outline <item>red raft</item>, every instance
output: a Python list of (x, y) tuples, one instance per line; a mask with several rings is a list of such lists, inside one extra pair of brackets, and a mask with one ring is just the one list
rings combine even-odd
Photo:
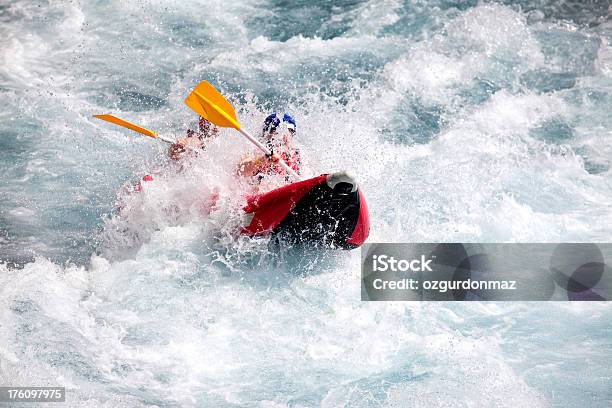
[(370, 228), (368, 208), (364, 197), (353, 178), (343, 172), (327, 175), (323, 175), (310, 179), (290, 184), (260, 195), (249, 198), (244, 210), (247, 214), (254, 214), (249, 226), (241, 231), (248, 235), (273, 234), (278, 236), (284, 241), (327, 246), (345, 249), (352, 249), (360, 246), (368, 237)]
[[(250, 224), (242, 229), (242, 233), (251, 236), (271, 234), (286, 242), (346, 249), (352, 249), (361, 246), (369, 235), (370, 226), (368, 208), (363, 194), (352, 177), (343, 172), (332, 174), (327, 174), (286, 185), (266, 193), (249, 197), (243, 209), (248, 214), (253, 214)], [(148, 175), (141, 180), (146, 182), (154, 180), (152, 176)], [(141, 191), (141, 182), (135, 186), (134, 191)]]

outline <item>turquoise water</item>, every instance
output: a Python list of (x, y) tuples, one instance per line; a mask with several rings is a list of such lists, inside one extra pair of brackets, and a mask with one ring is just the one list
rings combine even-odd
[[(0, 260), (0, 384), (67, 386), (69, 406), (471, 406), (611, 406), (612, 310), (605, 304), (416, 304), (360, 302), (359, 251), (304, 254), (298, 251), (270, 252), (266, 241), (236, 238), (243, 185), (231, 176), (236, 163), (251, 147), (227, 130), (183, 174), (167, 169), (138, 197), (124, 193), (121, 186), (166, 167), (165, 146), (91, 118), (94, 113), (112, 113), (170, 136), (182, 135), (197, 120), (181, 101), (200, 80), (207, 79), (233, 100), (244, 127), (256, 133), (269, 110), (287, 110), (295, 115), (306, 175), (349, 169), (360, 181), (372, 214), (372, 242), (609, 242), (611, 238), (612, 23), (607, 2), (547, 1), (372, 1), (296, 2), (253, 0), (240, 2), (88, 1), (62, 2), (13, 1), (0, 6)], [(216, 187), (222, 200), (208, 217), (209, 196)]]

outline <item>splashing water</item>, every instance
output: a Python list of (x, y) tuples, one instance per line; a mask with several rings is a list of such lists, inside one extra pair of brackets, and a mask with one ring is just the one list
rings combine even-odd
[[(33, 2), (16, 0), (0, 6), (0, 92), (3, 102), (0, 125), (0, 385), (66, 386), (68, 406), (484, 406), (611, 406), (612, 310), (604, 304), (511, 303), (430, 304), (360, 303), (359, 251), (306, 253), (290, 249), (276, 250), (264, 239), (250, 240), (236, 235), (245, 186), (233, 178), (234, 165), (251, 147), (227, 130), (182, 172), (168, 167), (164, 146), (91, 119), (94, 113), (111, 112), (165, 134), (181, 135), (196, 119), (181, 101), (198, 80), (208, 79), (233, 99), (244, 127), (255, 132), (269, 110), (286, 110), (296, 117), (306, 176), (347, 169), (357, 176), (368, 199), (372, 222), (371, 241), (594, 242), (611, 240), (612, 74), (612, 23), (607, 2), (507, 1), (354, 1), (295, 3), (260, 0), (238, 2)], [(137, 195), (124, 190), (145, 174), (155, 174)], [(211, 208), (212, 192), (219, 195), (218, 206)]]

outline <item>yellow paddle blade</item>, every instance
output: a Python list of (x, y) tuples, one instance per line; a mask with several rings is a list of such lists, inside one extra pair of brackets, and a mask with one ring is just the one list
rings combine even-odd
[(185, 100), (185, 104), (192, 110), (199, 115), (210, 122), (220, 127), (231, 127), (237, 129), (241, 127), (236, 118), (236, 115), (233, 107), (211, 84), (206, 81), (201, 81)]
[(113, 123), (118, 125), (135, 131), (150, 137), (157, 138), (157, 134), (153, 131), (139, 126), (109, 114), (103, 114), (99, 115), (94, 115), (94, 117), (98, 118), (105, 121)]

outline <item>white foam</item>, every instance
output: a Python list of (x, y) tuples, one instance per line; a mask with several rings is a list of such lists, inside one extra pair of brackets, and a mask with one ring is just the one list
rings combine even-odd
[(358, 8), (347, 13), (351, 21), (351, 28), (347, 34), (352, 36), (369, 35), (375, 35), (386, 27), (396, 23), (399, 19), (398, 13), (402, 6), (401, 2), (395, 0), (375, 1), (371, 0), (363, 3)]
[[(63, 17), (41, 34), (23, 25), (39, 12), (23, 3), (23, 19), (8, 26), (1, 71), (13, 92), (22, 92), (22, 98), (9, 98), (11, 110), (44, 122), (32, 156), (24, 156), (26, 187), (56, 189), (85, 211), (112, 200), (100, 190), (114, 191), (130, 174), (136, 179), (164, 165), (166, 147), (90, 119), (100, 109), (120, 110), (105, 103), (117, 96), (109, 88), (128, 78), (154, 95), (159, 85), (171, 87), (168, 106), (137, 112), (121, 111), (126, 118), (170, 135), (181, 134), (193, 115), (181, 105), (185, 94), (206, 72), (233, 73), (255, 89), (261, 86), (256, 73), (288, 77), (312, 63), (330, 64), (343, 59), (354, 65), (364, 53), (379, 59), (380, 69), (368, 83), (347, 76), (348, 94), (339, 100), (316, 93), (306, 98), (303, 89), (320, 90), (321, 82), (298, 83), (287, 110), (296, 116), (306, 175), (351, 169), (365, 194), (372, 215), (371, 241), (511, 241), (610, 240), (610, 173), (589, 174), (574, 145), (550, 143), (532, 136), (530, 130), (549, 120), (573, 123), (577, 112), (603, 129), (576, 126), (580, 144), (589, 148), (589, 157), (606, 164), (608, 125), (596, 104), (585, 97), (584, 107), (565, 92), (540, 93), (524, 91), (519, 80), (524, 73), (546, 67), (540, 41), (524, 15), (501, 5), (485, 4), (448, 13), (437, 32), (421, 41), (379, 34), (399, 19), (402, 4), (365, 2), (351, 14), (352, 28), (343, 36), (327, 40), (297, 36), (284, 42), (271, 40), (248, 28), (249, 17), (271, 13), (262, 2), (173, 4), (151, 1), (117, 5), (49, 5)], [(86, 266), (60, 265), (40, 257), (18, 270), (0, 265), (0, 382), (23, 385), (64, 385), (70, 388), (69, 406), (219, 405), (308, 406), (403, 405), (406, 401), (443, 406), (465, 401), (466, 406), (544, 406), (549, 391), (563, 392), (568, 370), (548, 370), (546, 379), (540, 367), (565, 361), (578, 345), (596, 341), (610, 318), (606, 306), (360, 303), (359, 252), (276, 258), (264, 241), (237, 237), (243, 196), (248, 188), (233, 178), (236, 163), (250, 150), (238, 136), (226, 130), (187, 171), (158, 173), (138, 194), (119, 193), (124, 210), (105, 219), (95, 254)], [(407, 101), (440, 109), (439, 132), (417, 144), (383, 137)], [(200, 48), (180, 44), (170, 27), (172, 15), (204, 28), (211, 43)], [(246, 94), (247, 103), (235, 103), (243, 127), (256, 133), (266, 112)], [(598, 53), (598, 77), (580, 80), (578, 85), (607, 92), (607, 43)], [(580, 374), (605, 371), (607, 354), (594, 348), (590, 363), (576, 362), (571, 371)], [(45, 104), (33, 104), (40, 96), (24, 92), (42, 79), (52, 93)], [(479, 100), (463, 95), (482, 81), (492, 84), (490, 93)], [(25, 204), (11, 204), (10, 219), (27, 220), (32, 214)], [(119, 14), (134, 24), (129, 42), (113, 41), (127, 27)], [(38, 200), (39, 215), (55, 215), (52, 201)], [(50, 248), (33, 238), (24, 245), (36, 253)], [(586, 393), (597, 389), (598, 376), (581, 380)], [(210, 195), (217, 187), (221, 198), (217, 209), (210, 209)], [(543, 357), (540, 345), (555, 345)], [(100, 50), (98, 44), (114, 44), (109, 50)], [(71, 51), (77, 59), (65, 61)]]

